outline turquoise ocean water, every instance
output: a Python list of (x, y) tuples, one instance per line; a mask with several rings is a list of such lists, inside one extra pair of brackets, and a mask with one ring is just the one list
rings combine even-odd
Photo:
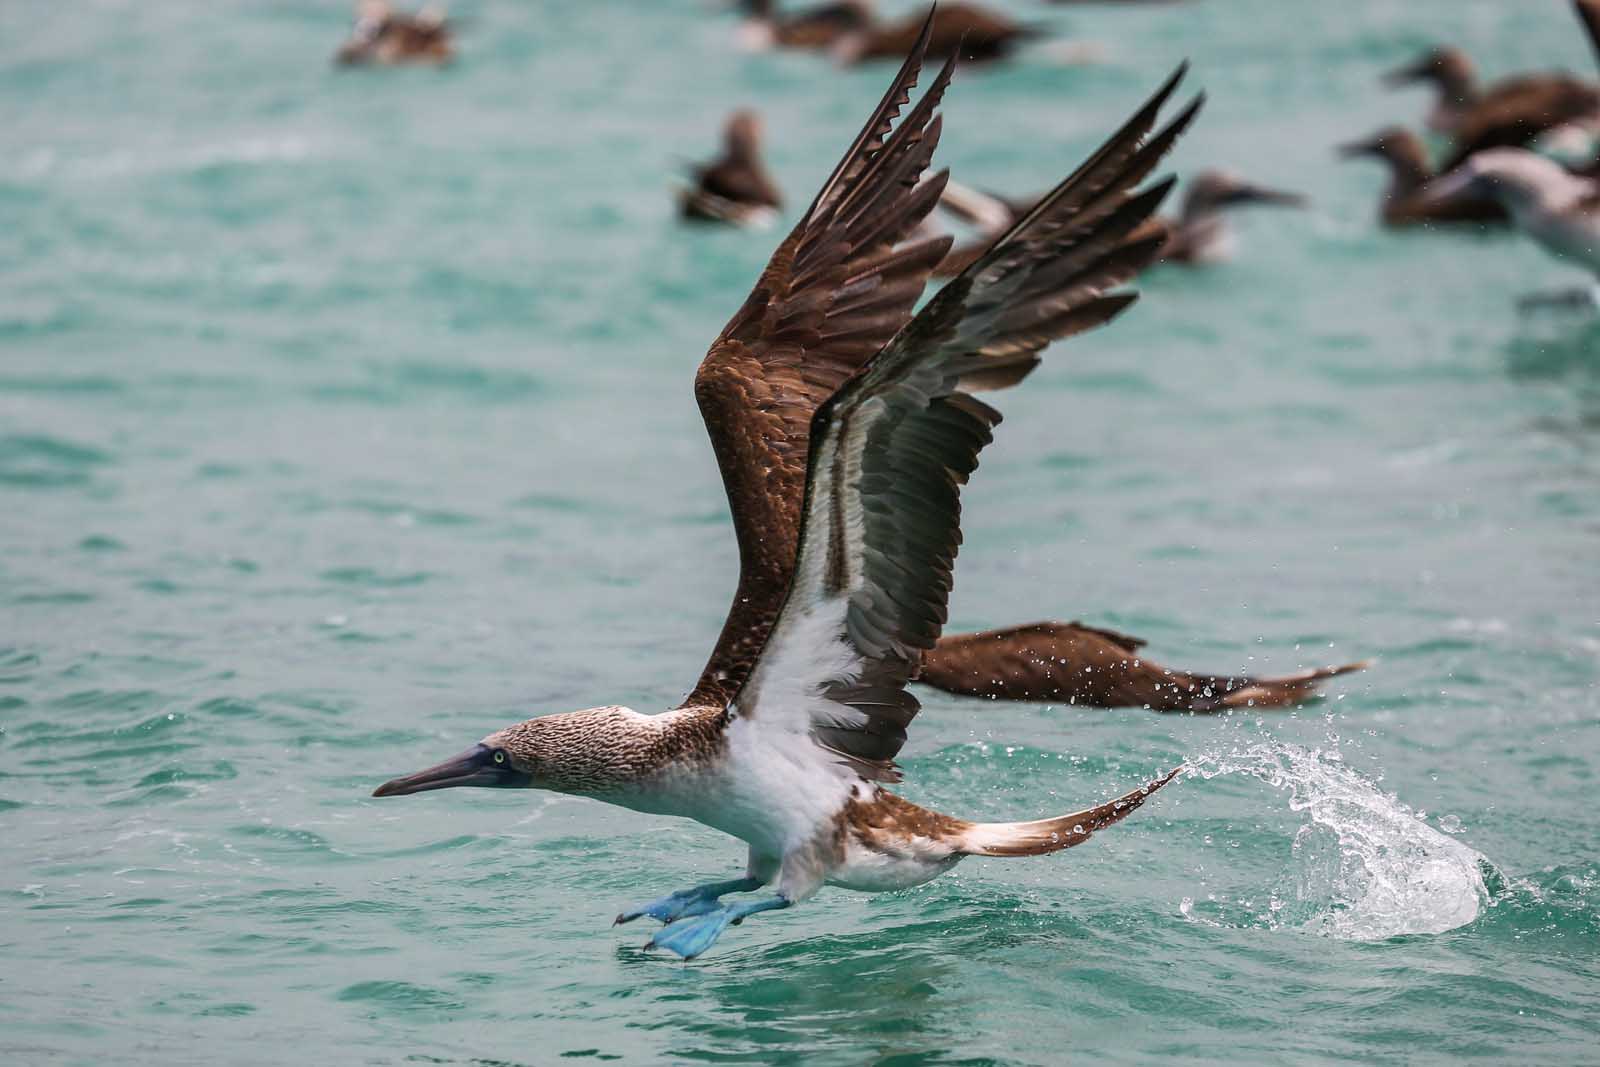
[(1490, 73), (1593, 62), (1563, 2), (1213, 0), (1127, 9), (1010, 8), (1102, 48), (1100, 64), (1074, 67), (1049, 45), (1004, 68), (961, 75), (950, 92), (941, 158), (967, 183), (1030, 191), (1069, 169), (1185, 55), (1211, 102), (1172, 163), (1180, 173), (1216, 163), (1311, 195), (1311, 210), (1244, 216), (1232, 265), (1148, 275), (1144, 300), (1112, 328), (1059, 346), (1025, 387), (1000, 399), (1008, 418), (969, 493), (953, 627), (1077, 617), (1146, 636), (1157, 659), (1186, 667), (1271, 671), (1377, 655), (1375, 667), (1296, 712), (1200, 718), (926, 699), (905, 758), (909, 798), (961, 816), (1022, 819), (1095, 803), (1185, 759), (1199, 771), (1084, 847), (1047, 859), (971, 861), (920, 890), (874, 897), (829, 890), (795, 911), (752, 919), (691, 965), (639, 952), (644, 930), (608, 927), (620, 905), (739, 869), (743, 847), (706, 829), (550, 795), (466, 791), (375, 802), (370, 789), (527, 715), (617, 701), (647, 711), (676, 704), (696, 676), (733, 589), (736, 549), (689, 385), (694, 364), (746, 292), (779, 233), (688, 231), (672, 218), (669, 186), (680, 161), (708, 153), (731, 106), (765, 110), (774, 169), (796, 205), (808, 200), (893, 71), (735, 50), (733, 18), (693, 3), (463, 3), (462, 60), (451, 69), (335, 72), (327, 62), (349, 22), (344, 3), (13, 2), (0, 6), (0, 970), (0, 1061), (10, 1064), (544, 1064), (583, 1059), (681, 1063), (1595, 1062), (1600, 1025), (1600, 329), (1579, 315), (1516, 316), (1514, 295), (1582, 280), (1512, 237), (1385, 233), (1374, 224), (1379, 170), (1335, 161), (1333, 145), (1424, 113), (1425, 94), (1381, 89), (1378, 73), (1441, 38), (1466, 46)]

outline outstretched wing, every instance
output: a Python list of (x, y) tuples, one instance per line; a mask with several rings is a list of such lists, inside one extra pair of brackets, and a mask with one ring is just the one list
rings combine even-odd
[(806, 732), (868, 778), (894, 780), (893, 762), (919, 705), (904, 687), (941, 633), (960, 534), (959, 494), (1001, 415), (971, 395), (973, 390), (1011, 382), (1032, 368), (1048, 342), (1104, 322), (1131, 303), (1133, 294), (1107, 294), (1147, 264), (1158, 242), (1128, 242), (1130, 232), (1149, 217), (1172, 184), (1170, 179), (1143, 193), (1132, 193), (1195, 115), (1200, 99), (1145, 144), (1159, 111), (1183, 74), (1183, 67), (1099, 150), (995, 242), (985, 255), (940, 291), (906, 328), (820, 408), (813, 421), (799, 553), (789, 594), (761, 658), (731, 707), (736, 718), (789, 737)]
[(877, 108), (800, 222), (775, 252), (745, 304), (724, 329), (697, 371), (695, 393), (723, 475), (740, 553), (740, 580), (722, 633), (686, 705), (725, 705), (744, 681), (777, 616), (793, 570), (804, 487), (810, 422), (820, 404), (906, 324), (934, 266), (949, 248), (949, 237), (906, 242), (938, 200), (946, 175), (923, 176), (941, 133), (935, 110), (953, 70), (948, 62), (918, 104), (895, 126), (920, 71), (929, 31), (924, 31)]

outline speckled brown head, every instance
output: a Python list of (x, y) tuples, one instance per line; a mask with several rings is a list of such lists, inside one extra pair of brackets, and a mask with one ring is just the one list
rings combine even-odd
[(384, 783), (373, 796), (393, 796), (461, 786), (532, 788), (591, 795), (611, 793), (638, 783), (674, 759), (690, 754), (687, 745), (695, 723), (680, 715), (670, 730), (660, 717), (646, 717), (621, 706), (606, 706), (530, 719), (491, 733), (470, 749), (433, 767)]

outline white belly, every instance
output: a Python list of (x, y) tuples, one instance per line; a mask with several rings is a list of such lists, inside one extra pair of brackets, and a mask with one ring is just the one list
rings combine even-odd
[(960, 854), (889, 853), (867, 847), (853, 838), (847, 846), (843, 863), (827, 874), (826, 884), (863, 892), (881, 892), (909, 888), (929, 881), (952, 868), (964, 857)]
[(801, 734), (790, 743), (775, 743), (771, 733), (757, 737), (748, 723), (735, 722), (727, 732), (728, 751), (715, 768), (666, 785), (664, 792), (653, 799), (658, 812), (688, 817), (747, 842), (761, 854), (778, 860), (815, 842), (829, 828), (858, 785), (859, 779), (807, 736)]

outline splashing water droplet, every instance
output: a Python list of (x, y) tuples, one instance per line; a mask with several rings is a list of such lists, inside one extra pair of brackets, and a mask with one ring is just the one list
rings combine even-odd
[[(1473, 921), (1491, 896), (1485, 877), (1500, 878), (1497, 870), (1484, 855), (1432, 828), (1413, 811), (1347, 765), (1332, 752), (1268, 740), (1221, 754), (1204, 754), (1188, 762), (1202, 780), (1230, 774), (1250, 775), (1289, 793), (1289, 809), (1307, 815), (1310, 821), (1297, 832), (1293, 843), (1296, 906), (1274, 905), (1267, 921), (1300, 919), (1301, 928), (1335, 938), (1367, 941), (1409, 935), (1442, 933)], [(1460, 830), (1460, 819), (1445, 815), (1439, 825), (1452, 833)]]

